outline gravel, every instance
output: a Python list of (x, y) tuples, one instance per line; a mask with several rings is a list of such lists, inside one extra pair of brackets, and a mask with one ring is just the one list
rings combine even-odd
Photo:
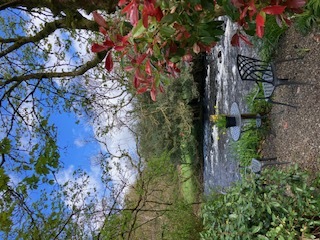
[(320, 169), (320, 40), (320, 33), (315, 31), (305, 36), (302, 35), (292, 27), (286, 33), (281, 42), (275, 57), (275, 61), (303, 56), (303, 59), (291, 61), (283, 62), (276, 65), (278, 77), (309, 84), (308, 85), (282, 86), (276, 88), (273, 100), (294, 105), (299, 107), (296, 109), (286, 106), (274, 105), (271, 114), (271, 130), (269, 135), (263, 144), (262, 152), (265, 157), (277, 156), (279, 161), (285, 162), (289, 161), (293, 164), (296, 163), (303, 169), (313, 172), (318, 172)]

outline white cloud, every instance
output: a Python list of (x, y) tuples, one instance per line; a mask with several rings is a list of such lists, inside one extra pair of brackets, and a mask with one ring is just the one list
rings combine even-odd
[[(131, 109), (130, 105), (118, 111), (114, 111), (115, 107), (124, 102), (127, 102), (130, 97), (128, 93), (123, 93), (125, 89), (117, 81), (103, 80), (102, 75), (107, 75), (107, 71), (100, 73), (101, 77), (90, 79), (88, 90), (88, 94), (97, 96), (92, 117), (96, 118), (90, 122), (92, 128), (98, 140), (105, 143), (107, 147), (103, 144), (100, 145), (102, 151), (109, 151), (111, 155), (116, 156), (121, 155), (121, 149), (130, 153), (135, 152), (135, 140), (130, 131), (122, 124), (127, 121), (127, 111)], [(49, 59), (44, 66), (51, 71), (71, 71), (75, 65), (81, 66), (81, 63), (85, 62), (91, 59), (96, 55), (86, 50), (91, 49), (87, 40), (91, 37), (88, 31), (78, 30), (77, 39), (71, 38), (69, 33), (57, 29), (54, 34), (50, 35), (45, 41), (42, 41), (42, 46), (51, 52)], [(120, 159), (116, 157), (109, 158), (111, 168), (110, 173), (112, 179), (117, 183), (123, 183), (132, 184), (135, 179), (135, 173), (129, 161), (124, 158)], [(46, 22), (51, 21), (55, 18), (51, 16), (44, 17), (40, 14), (35, 16), (31, 19), (30, 34), (32, 34), (42, 26)], [(60, 174), (60, 181), (71, 179), (72, 172), (76, 169), (71, 165)], [(85, 145), (85, 140), (78, 136), (74, 141), (75, 145), (80, 148)], [(69, 52), (65, 52), (66, 38), (71, 42), (71, 47)], [(103, 127), (112, 126), (106, 134), (100, 135)], [(90, 181), (89, 185), (99, 184), (96, 180), (96, 174)], [(84, 76), (77, 79), (81, 81), (89, 80)], [(94, 70), (90, 70), (87, 75), (91, 74), (95, 76)], [(85, 15), (86, 18), (92, 19), (91, 15)], [(97, 171), (89, 171), (90, 176)], [(60, 80), (56, 80), (57, 85), (61, 84)], [(66, 56), (60, 58), (61, 54)]]
[(94, 197), (99, 192), (103, 189), (102, 183), (99, 176), (100, 171), (96, 168), (92, 168), (88, 171), (87, 175), (79, 174), (80, 172), (75, 169), (74, 165), (69, 165), (68, 168), (64, 169), (58, 173), (56, 177), (59, 185), (63, 186), (64, 184), (68, 183), (66, 189), (68, 191), (68, 195), (65, 198), (65, 202), (70, 208), (74, 205), (79, 208), (85, 204), (86, 200), (89, 195)]
[(80, 138), (76, 138), (74, 141), (74, 144), (79, 148), (81, 148), (85, 146), (86, 145), (86, 141), (85, 143), (84, 139)]

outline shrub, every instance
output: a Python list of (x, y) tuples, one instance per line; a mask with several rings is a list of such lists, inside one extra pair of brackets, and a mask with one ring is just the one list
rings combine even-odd
[(308, 175), (296, 167), (286, 172), (278, 170), (265, 170), (261, 176), (249, 175), (241, 182), (231, 188), (226, 195), (213, 195), (203, 208), (203, 218), (204, 230), (201, 234), (201, 239), (285, 239), (312, 238), (319, 237), (320, 221), (319, 214), (320, 208), (319, 181), (314, 181), (310, 185)]

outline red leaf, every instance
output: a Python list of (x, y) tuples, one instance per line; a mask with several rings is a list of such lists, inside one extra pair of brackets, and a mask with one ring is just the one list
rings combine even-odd
[(118, 6), (120, 6), (120, 7), (126, 4), (127, 2), (127, 0), (119, 0)]
[(127, 66), (123, 69), (126, 71), (130, 71), (134, 70), (134, 67), (132, 66)]
[(262, 13), (264, 12), (259, 12), (261, 13), (257, 14), (256, 19), (256, 25), (260, 27), (262, 26), (262, 28), (265, 24), (265, 14)]
[(157, 21), (160, 22), (163, 17), (163, 15), (162, 11), (160, 7), (157, 7), (155, 15)]
[(113, 68), (113, 61), (111, 53), (111, 51), (109, 51), (106, 58), (105, 63), (105, 68), (110, 72)]
[(244, 4), (243, 0), (231, 0), (231, 2), (236, 8), (240, 8), (240, 7), (244, 6)]
[(295, 8), (299, 8), (303, 7), (306, 3), (306, 0), (288, 0), (283, 4), (285, 5), (289, 8), (293, 9)]
[(264, 34), (264, 27), (256, 25), (256, 33), (258, 37), (262, 38)]
[(134, 81), (133, 82), (134, 86), (136, 89), (140, 86), (140, 82), (137, 76), (134, 76)]
[(160, 85), (159, 88), (161, 93), (164, 93), (165, 91), (162, 85)]
[(140, 94), (145, 93), (148, 89), (148, 87), (142, 87), (138, 89), (137, 88), (137, 93)]
[(203, 9), (201, 4), (196, 4), (194, 7), (196, 11), (202, 11)]
[(256, 5), (255, 4), (255, 0), (250, 0), (249, 4), (248, 4), (250, 12), (250, 16), (252, 17), (257, 11)]
[(147, 12), (145, 11), (145, 7), (142, 12), (142, 19), (143, 25), (147, 30), (148, 26), (148, 16), (149, 16)]
[(139, 65), (142, 63), (147, 56), (147, 54), (141, 54), (143, 55), (139, 55), (136, 60), (136, 63)]
[(99, 33), (100, 31), (103, 35), (107, 35), (107, 32), (105, 28), (103, 27), (99, 27)]
[(115, 46), (114, 49), (116, 51), (122, 51), (127, 47), (125, 46)]
[(127, 14), (127, 18), (129, 18), (131, 24), (135, 27), (138, 22), (139, 16), (138, 8), (138, 4), (136, 0), (132, 0), (122, 11), (122, 13), (126, 13)]
[(262, 38), (264, 34), (265, 17), (265, 13), (263, 12), (259, 12), (261, 13), (257, 14), (256, 19), (256, 33), (258, 37)]
[(140, 81), (138, 82), (144, 81), (145, 78), (144, 77), (141, 73), (139, 69), (136, 69), (135, 73), (135, 77)]
[(144, 4), (142, 14), (143, 27), (148, 28), (148, 16), (154, 16), (158, 22), (162, 19), (163, 15), (162, 11), (160, 7), (155, 8), (156, 1), (152, 0), (144, 0)]
[(246, 7), (241, 11), (240, 18), (239, 19), (241, 20), (245, 18), (247, 14), (249, 6), (248, 8), (248, 6)]
[(236, 46), (239, 47), (240, 46), (239, 35), (237, 32), (236, 34), (234, 34), (231, 40), (231, 44), (232, 46)]
[(150, 92), (151, 99), (154, 101), (156, 101), (156, 97), (157, 93), (155, 88), (153, 87)]
[(109, 47), (114, 47), (115, 45), (113, 41), (109, 40), (105, 40), (103, 43), (104, 46)]
[[(124, 15), (124, 13), (128, 14), (129, 13), (133, 3), (131, 1), (129, 4), (122, 9), (121, 13), (123, 13)], [(124, 5), (123, 3), (122, 5)], [(119, 3), (120, 5), (120, 2)]]
[(117, 40), (122, 42), (122, 44), (128, 44), (128, 39), (130, 38), (130, 34), (128, 34), (124, 36), (118, 34), (117, 36)]
[(98, 25), (102, 26), (100, 27), (108, 28), (107, 24), (104, 18), (99, 14), (95, 11), (91, 14), (93, 14), (93, 17), (96, 23), (98, 23)]
[(241, 34), (239, 34), (239, 37), (247, 44), (251, 46), (253, 46), (253, 45), (246, 36), (245, 36)]
[(184, 32), (184, 37), (187, 39), (191, 37), (191, 34), (187, 31)]
[(187, 62), (191, 62), (193, 58), (191, 54), (189, 53), (187, 54), (185, 54), (182, 58), (183, 61)]
[(151, 76), (152, 74), (151, 66), (149, 58), (146, 62), (145, 71), (147, 74)]
[(275, 5), (273, 6), (268, 6), (262, 9), (262, 11), (266, 13), (266, 14), (275, 15), (279, 15), (283, 13), (286, 7), (286, 6)]
[(91, 51), (96, 53), (99, 52), (107, 50), (109, 47), (95, 43), (93, 45), (92, 43)]

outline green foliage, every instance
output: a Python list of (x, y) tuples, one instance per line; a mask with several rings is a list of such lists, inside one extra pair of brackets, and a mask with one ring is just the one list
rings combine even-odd
[(237, 8), (233, 5), (231, 1), (227, 0), (217, 0), (217, 2), (221, 7), (222, 5), (223, 10), (225, 11), (225, 15), (229, 16), (232, 20), (232, 21), (236, 22), (239, 19), (240, 15), (240, 14)]
[[(95, 12), (93, 14), (94, 19), (98, 23), (105, 33), (106, 41), (101, 44), (94, 43), (91, 51), (96, 52), (108, 51), (105, 67), (110, 72), (113, 68), (113, 54), (119, 59), (126, 58), (125, 66), (128, 71), (132, 71), (134, 85), (138, 93), (148, 92), (153, 100), (155, 101), (158, 92), (162, 90), (168, 78), (174, 77), (179, 73), (180, 63), (189, 62), (195, 54), (202, 52), (209, 51), (224, 33), (222, 26), (223, 21), (217, 21), (214, 6), (212, 2), (208, 1), (180, 2), (182, 1), (171, 0), (164, 3), (148, 2), (133, 1), (120, 4), (122, 9), (121, 13), (127, 15), (127, 21), (131, 23), (132, 27), (126, 35), (119, 38), (119, 33), (124, 32), (115, 25), (107, 25), (102, 16)], [(114, 21), (124, 22), (123, 17)]]
[(0, 154), (9, 154), (11, 149), (11, 140), (8, 138), (3, 138), (0, 142)]
[(107, 240), (111, 240), (122, 239), (127, 231), (130, 227), (130, 223), (134, 217), (134, 213), (131, 211), (122, 211), (121, 213), (117, 214), (112, 214), (105, 219), (103, 227), (101, 231), (101, 236), (103, 236), (103, 239)]
[[(255, 120), (251, 120), (247, 123), (245, 129), (248, 131), (243, 132), (239, 141), (232, 143), (232, 147), (234, 154), (236, 154), (238, 160), (241, 166), (246, 166), (250, 165), (251, 159), (254, 158), (259, 157), (258, 149), (260, 148), (261, 142), (269, 131), (269, 118), (263, 116), (262, 121), (262, 127), (257, 128)], [(258, 88), (256, 87), (247, 95), (246, 100), (248, 107), (248, 111), (252, 113), (258, 113), (262, 116), (270, 112), (271, 108), (271, 104), (263, 100), (258, 100), (254, 98), (263, 97), (263, 93), (260, 86), (258, 93), (257, 92)]]
[(295, 24), (300, 31), (305, 34), (310, 31), (313, 27), (318, 28), (320, 27), (320, 2), (317, 0), (308, 0), (303, 12), (299, 14), (297, 14), (295, 20)]
[(191, 204), (187, 204), (182, 200), (176, 200), (174, 207), (174, 211), (170, 211), (165, 214), (168, 219), (168, 223), (163, 226), (165, 239), (172, 240), (195, 240), (199, 239), (199, 233), (202, 229), (202, 225), (201, 220), (198, 216), (195, 215), (193, 207)]
[(281, 37), (289, 27), (285, 26), (279, 27), (275, 19), (267, 15), (267, 20), (265, 24), (265, 33), (263, 38), (261, 38), (253, 37), (253, 43), (258, 50), (259, 55), (262, 59), (266, 61), (270, 61), (272, 59), (272, 55), (276, 49), (281, 38)]
[(137, 95), (137, 101), (135, 104), (135, 112), (139, 121), (136, 127), (136, 131), (140, 137), (139, 142), (141, 153), (146, 159), (157, 156), (159, 156), (164, 152), (170, 152), (172, 157), (177, 158), (176, 161), (180, 161), (182, 141), (184, 143), (195, 142), (192, 133), (194, 116), (192, 107), (188, 103), (192, 101), (194, 98), (197, 99), (198, 95), (197, 87), (193, 80), (192, 76), (188, 72), (191, 68), (186, 68), (178, 79), (172, 79), (165, 93), (160, 95), (156, 102), (151, 101), (149, 98), (142, 95)]
[[(119, 228), (122, 228), (125, 238), (128, 238), (130, 232), (131, 239), (148, 239), (152, 238), (159, 239), (163, 238), (168, 240), (185, 239), (194, 240), (200, 238), (198, 233), (201, 229), (201, 221), (195, 213), (194, 207), (196, 205), (186, 200), (180, 190), (182, 181), (180, 173), (178, 173), (177, 168), (170, 160), (170, 154), (165, 152), (160, 157), (156, 157), (149, 159), (139, 177), (134, 185), (126, 196), (124, 211), (119, 214), (119, 219), (126, 220), (118, 223)], [(117, 239), (115, 234), (113, 239)]]
[(310, 182), (307, 175), (296, 168), (292, 168), (290, 171), (286, 172), (279, 170), (264, 170), (261, 176), (249, 175), (239, 183), (228, 191), (226, 195), (221, 195), (213, 194), (203, 208), (203, 216), (204, 230), (201, 234), (201, 239), (237, 239), (241, 240), (250, 239), (297, 239), (301, 237), (310, 239), (315, 237), (315, 234), (319, 234), (318, 230), (320, 226), (319, 212), (320, 206), (320, 184)]

